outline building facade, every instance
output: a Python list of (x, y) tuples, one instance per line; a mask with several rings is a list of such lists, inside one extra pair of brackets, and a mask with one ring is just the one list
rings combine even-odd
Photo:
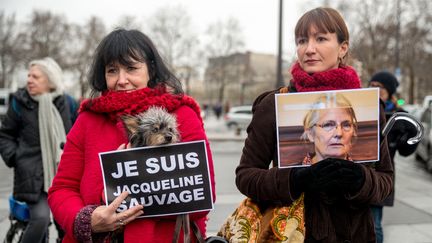
[(276, 76), (277, 56), (270, 54), (254, 53), (249, 51), (244, 53), (235, 53), (231, 55), (219, 57), (213, 57), (208, 59), (208, 64), (205, 70), (204, 77), (204, 84), (206, 96), (206, 103), (211, 104), (223, 103), (224, 104), (228, 102), (232, 105), (238, 105), (251, 104), (258, 95), (264, 91), (274, 89), (276, 82)]

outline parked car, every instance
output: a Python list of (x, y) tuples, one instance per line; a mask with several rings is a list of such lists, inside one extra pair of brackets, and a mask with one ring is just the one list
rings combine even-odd
[(428, 95), (424, 97), (422, 106), (425, 108), (430, 107), (432, 104), (432, 95)]
[(8, 108), (9, 102), (9, 96), (11, 92), (11, 90), (2, 88), (1, 90), (0, 88), (0, 122), (6, 114)]
[(426, 169), (430, 172), (432, 173), (432, 119), (431, 121), (432, 115), (432, 110), (430, 105), (429, 107), (424, 110), (421, 116), (420, 120), (424, 128), (424, 137), (419, 143), (415, 153), (415, 156), (417, 160), (424, 161), (426, 164)]
[(237, 128), (244, 129), (248, 126), (252, 119), (252, 106), (248, 105), (246, 106), (239, 106), (231, 107), (228, 113), (226, 113), (224, 117), (225, 123), (228, 127), (228, 128), (232, 128), (237, 129)]

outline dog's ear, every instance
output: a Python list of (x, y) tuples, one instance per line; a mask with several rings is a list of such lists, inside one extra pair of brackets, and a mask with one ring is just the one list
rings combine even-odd
[(135, 116), (129, 115), (125, 115), (121, 117), (121, 118), (129, 136), (129, 137), (137, 132), (137, 131), (139, 124), (139, 119)]

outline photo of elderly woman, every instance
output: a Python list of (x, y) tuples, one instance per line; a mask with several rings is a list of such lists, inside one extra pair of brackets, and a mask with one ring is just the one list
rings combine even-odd
[(379, 99), (377, 89), (363, 89), (359, 90), (352, 90), (287, 94), (276, 94), (278, 149), (279, 168), (288, 167), (309, 166), (327, 158), (336, 158), (358, 162), (373, 162), (379, 159), (379, 129), (378, 125), (379, 111)]

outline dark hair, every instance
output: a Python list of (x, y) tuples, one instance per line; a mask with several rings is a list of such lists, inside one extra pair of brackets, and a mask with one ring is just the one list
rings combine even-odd
[(391, 100), (392, 97), (396, 91), (398, 86), (399, 86), (399, 83), (395, 75), (387, 71), (381, 71), (374, 74), (373, 75), (369, 81), (369, 84), (373, 81), (381, 83), (387, 91), (389, 95), (389, 98), (387, 99)]
[[(319, 7), (311, 10), (305, 13), (298, 21), (295, 28), (295, 37), (296, 45), (299, 38), (309, 36), (310, 27), (314, 26), (319, 32), (326, 33), (336, 33), (337, 39), (339, 44), (346, 42), (349, 44), (349, 34), (348, 29), (345, 22), (343, 18), (338, 11), (332, 8)], [(346, 57), (348, 56), (348, 52), (342, 59), (342, 64), (346, 64)]]
[(121, 64), (127, 66), (132, 65), (133, 60), (143, 62), (147, 64), (150, 79), (147, 85), (148, 87), (153, 88), (161, 84), (171, 87), (174, 94), (184, 94), (180, 82), (168, 68), (163, 61), (153, 43), (148, 36), (137, 30), (127, 30), (119, 27), (107, 35), (99, 44), (96, 50), (93, 58), (93, 62), (88, 75), (89, 83), (92, 88), (92, 96), (95, 96), (97, 93), (108, 90), (105, 77), (105, 66), (117, 61)]

